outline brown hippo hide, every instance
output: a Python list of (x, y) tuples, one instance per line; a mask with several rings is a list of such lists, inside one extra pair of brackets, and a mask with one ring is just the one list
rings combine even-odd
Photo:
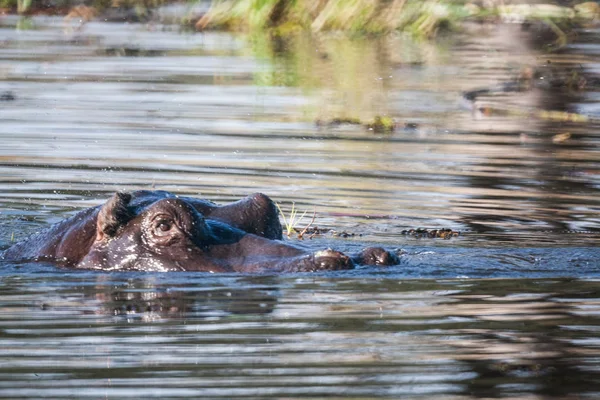
[(354, 264), (391, 265), (398, 262), (397, 257), (381, 248), (371, 247), (351, 257), (330, 249), (314, 252), (281, 241), (282, 231), (275, 205), (267, 195), (257, 193), (229, 205), (219, 206), (207, 201), (188, 197), (179, 197), (164, 191), (137, 191), (132, 193), (116, 193), (104, 205), (84, 210), (44, 231), (10, 247), (2, 255), (3, 260), (24, 261), (50, 261), (62, 266), (81, 269), (159, 271), (250, 272), (285, 271), (289, 272), (352, 269)]

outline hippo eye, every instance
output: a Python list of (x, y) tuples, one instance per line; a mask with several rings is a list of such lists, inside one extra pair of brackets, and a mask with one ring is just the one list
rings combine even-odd
[(155, 223), (154, 228), (155, 235), (159, 236), (163, 236), (169, 233), (173, 228), (173, 222), (169, 220), (166, 220), (163, 219), (159, 220)]
[(165, 222), (161, 222), (157, 227), (159, 230), (165, 232), (170, 230), (171, 229), (171, 225), (170, 224)]

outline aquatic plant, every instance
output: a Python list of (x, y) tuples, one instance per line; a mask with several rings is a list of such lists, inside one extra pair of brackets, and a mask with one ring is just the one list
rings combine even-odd
[(213, 0), (211, 10), (195, 25), (200, 29), (226, 27), (242, 30), (270, 27), (280, 27), (286, 24), (316, 31), (346, 31), (358, 33), (382, 33), (398, 30), (406, 30), (421, 36), (431, 36), (439, 26), (450, 23), (453, 19), (463, 18), (471, 15), (472, 8), (465, 7), (463, 3), (450, 0), (430, 0), (426, 1), (408, 0), (307, 0), (303, 1), (293, 0)]
[(297, 28), (313, 31), (341, 31), (364, 34), (376, 34), (398, 31), (408, 32), (418, 37), (428, 38), (436, 35), (440, 28), (453, 28), (459, 26), (460, 22), (470, 19), (475, 20), (514, 22), (538, 21), (548, 26), (558, 37), (558, 41), (562, 44), (565, 40), (564, 25), (568, 23), (579, 23), (599, 18), (600, 8), (595, 2), (588, 2), (576, 5), (572, 8), (548, 4), (528, 4), (506, 5), (502, 2), (489, 1), (480, 7), (466, 0), (286, 0), (213, 0), (210, 10), (195, 24), (198, 29), (214, 29), (225, 28), (235, 30), (273, 29), (279, 32)]
[[(288, 218), (283, 211), (278, 203), (275, 203), (277, 208), (283, 219), (284, 224), (287, 237), (289, 238), (293, 232), (295, 232), (299, 223), (303, 218), (307, 212), (306, 210), (298, 219), (298, 211), (295, 207), (295, 203), (293, 201), (292, 206)], [(314, 216), (313, 219), (314, 222)]]
[(214, 28), (240, 29), (244, 27), (251, 29), (261, 29), (269, 26), (278, 25), (283, 19), (282, 11), (281, 7), (290, 6), (286, 3), (295, 3), (295, 1), (275, 0), (245, 0), (241, 1), (225, 0), (213, 0), (210, 11), (195, 24), (198, 29), (203, 29), (207, 27)]
[(19, 14), (23, 14), (27, 12), (30, 8), (32, 4), (32, 0), (0, 0), (0, 8), (5, 9), (11, 9), (15, 10)]
[[(600, 6), (594, 1), (583, 2), (572, 7), (559, 6), (552, 4), (517, 4), (505, 5), (503, 1), (487, 1), (479, 6), (468, 0), (212, 0), (209, 11), (196, 21), (195, 26), (198, 30), (211, 29), (222, 29), (248, 31), (267, 30), (279, 35), (284, 35), (300, 30), (316, 32), (325, 31), (342, 31), (354, 34), (381, 34), (397, 31), (407, 32), (417, 37), (424, 38), (434, 37), (441, 29), (457, 29), (463, 21), (541, 22), (556, 34), (559, 46), (566, 42), (569, 25), (584, 25), (600, 18)], [(172, 2), (174, 0), (91, 0), (85, 2), (86, 6), (102, 11), (112, 8), (128, 9), (141, 18), (149, 18), (153, 9)], [(69, 12), (72, 8), (81, 4), (80, 0), (55, 0), (52, 7), (42, 7), (31, 0), (0, 0), (0, 8), (9, 8), (21, 14), (40, 12)], [(196, 19), (190, 15), (180, 17), (180, 24), (189, 24)], [(179, 2), (192, 4), (201, 0), (178, 0)]]
[(395, 121), (391, 118), (387, 116), (382, 116), (376, 115), (373, 120), (373, 122), (365, 124), (365, 127), (369, 130), (375, 133), (389, 133), (393, 132), (396, 126)]
[(32, 0), (18, 0), (17, 5), (18, 3), (17, 8), (19, 14), (25, 13), (29, 8), (30, 8)]
[(395, 30), (408, 30), (418, 35), (429, 36), (441, 25), (454, 18), (468, 16), (469, 9), (452, 1), (434, 0), (423, 1), (411, 0), (304, 0), (213, 0), (210, 10), (196, 25), (197, 29), (217, 28), (226, 28), (236, 30), (251, 30), (269, 28), (285, 31), (295, 27), (315, 31), (346, 31), (358, 33), (383, 33)]

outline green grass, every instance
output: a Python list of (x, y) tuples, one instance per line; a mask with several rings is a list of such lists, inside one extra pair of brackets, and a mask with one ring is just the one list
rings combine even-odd
[(279, 204), (275, 203), (277, 208), (283, 219), (286, 233), (286, 235), (288, 238), (294, 233), (298, 226), (298, 225), (305, 215), (306, 215), (307, 211), (306, 211), (298, 218), (298, 211), (295, 207), (295, 203), (292, 201), (292, 206), (289, 214), (286, 218), (286, 214), (282, 210)]
[(433, 36), (440, 27), (449, 26), (458, 21), (474, 14), (474, 8), (465, 6), (465, 1), (455, 0), (213, 0), (211, 9), (200, 24), (200, 28), (225, 28), (239, 30), (249, 30), (280, 27), (286, 24), (313, 31), (343, 31), (358, 34), (381, 34), (399, 30), (408, 31), (418, 36), (427, 37)]
[[(435, 37), (440, 30), (457, 29), (465, 20), (486, 21), (499, 21), (510, 19), (529, 21), (538, 21), (546, 25), (556, 33), (560, 42), (565, 40), (564, 32), (570, 24), (583, 25), (600, 18), (600, 6), (595, 2), (572, 1), (572, 7), (557, 6), (550, 0), (545, 4), (525, 4), (505, 5), (506, 1), (498, 0), (475, 2), (468, 0), (212, 0), (210, 11), (195, 24), (197, 29), (220, 29), (236, 31), (268, 31), (278, 35), (284, 35), (301, 30), (310, 32), (341, 31), (354, 35), (379, 35), (397, 31), (409, 33), (415, 37), (424, 38)], [(100, 11), (113, 7), (131, 8), (143, 13), (166, 4), (176, 2), (192, 4), (201, 0), (90, 0), (85, 4)], [(0, 0), (0, 6), (24, 14), (41, 6), (41, 2), (30, 0)], [(56, 0), (51, 8), (43, 7), (44, 11), (65, 10), (82, 3), (77, 0)], [(181, 16), (181, 24), (190, 23), (189, 16)]]
[(297, 29), (308, 30), (313, 32), (328, 31), (342, 31), (354, 34), (382, 34), (398, 31), (407, 32), (417, 37), (428, 38), (435, 37), (439, 30), (457, 28), (464, 20), (473, 20), (500, 21), (512, 18), (525, 21), (538, 21), (547, 25), (556, 32), (561, 41), (564, 37), (562, 33), (564, 25), (572, 22), (584, 23), (600, 16), (600, 8), (597, 3), (589, 2), (578, 4), (573, 7), (563, 7), (552, 4), (529, 4), (505, 5), (501, 0), (486, 2), (487, 6), (478, 6), (467, 0), (213, 0), (211, 10), (195, 25), (199, 29), (223, 29), (245, 31), (263, 30), (267, 29), (279, 33)]

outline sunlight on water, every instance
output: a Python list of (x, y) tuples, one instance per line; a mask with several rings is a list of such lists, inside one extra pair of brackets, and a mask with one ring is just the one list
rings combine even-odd
[[(17, 31), (5, 27), (3, 89), (15, 94), (16, 100), (1, 103), (2, 208), (20, 207), (21, 198), (31, 199), (31, 206), (99, 203), (114, 190), (155, 187), (226, 202), (260, 190), (287, 205), (293, 200), (307, 209), (317, 208), (323, 226), (335, 223), (340, 230), (352, 226), (356, 217), (368, 216), (378, 232), (418, 226), (493, 231), (598, 230), (598, 129), (595, 123), (557, 123), (533, 117), (520, 111), (547, 109), (548, 98), (565, 104), (552, 104), (553, 109), (580, 109), (595, 92), (570, 92), (568, 96), (540, 89), (484, 96), (467, 106), (460, 92), (489, 87), (514, 79), (525, 66), (545, 70), (536, 52), (528, 48), (517, 29), (503, 27), (440, 44), (418, 45), (398, 36), (372, 41), (326, 38), (316, 41), (301, 37), (279, 43), (256, 37), (248, 43), (222, 34), (193, 35), (148, 30), (143, 27), (91, 23), (80, 32), (63, 32), (58, 20), (40, 19), (39, 30)], [(401, 125), (394, 133), (374, 133), (358, 126), (315, 126), (315, 122), (349, 117), (371, 122), (378, 115), (390, 115)], [(481, 118), (464, 107), (499, 108), (507, 113)], [(566, 54), (553, 56), (563, 64), (582, 50), (575, 45)], [(576, 66), (593, 72), (598, 62), (592, 58)], [(568, 132), (570, 137), (566, 142), (552, 142), (555, 135)], [(52, 201), (54, 191), (63, 195)]]
[[(598, 362), (600, 179), (598, 84), (600, 71), (597, 31), (580, 32), (579, 42), (550, 57), (532, 49), (525, 33), (513, 26), (479, 26), (435, 43), (416, 43), (400, 35), (379, 39), (241, 37), (217, 33), (187, 34), (172, 27), (90, 22), (80, 30), (66, 29), (60, 18), (33, 18), (33, 30), (15, 30), (15, 18), (0, 19), (0, 249), (80, 210), (104, 202), (114, 191), (156, 188), (226, 203), (256, 191), (265, 192), (289, 211), (293, 201), (300, 211), (317, 212), (317, 226), (355, 235), (349, 238), (327, 235), (303, 243), (313, 250), (331, 247), (350, 253), (375, 242), (401, 254), (401, 265), (385, 268), (373, 267), (319, 275), (258, 276), (183, 274), (85, 273), (32, 264), (0, 264), (0, 398), (326, 398), (512, 399), (599, 398)], [(416, 227), (455, 229), (462, 234), (449, 240), (417, 238), (401, 232)], [(580, 89), (552, 88), (539, 82), (576, 73), (584, 76), (588, 85)], [(379, 116), (396, 120), (393, 133), (366, 127)], [(487, 90), (508, 82), (521, 82), (517, 90)], [(485, 90), (474, 100), (463, 92)], [(528, 67), (540, 73), (528, 82)]]
[(478, 398), (492, 395), (525, 398), (536, 393), (557, 396), (573, 392), (592, 397), (596, 395), (597, 345), (597, 282), (580, 280), (420, 281), (357, 279), (201, 277), (197, 274), (174, 274), (159, 279), (114, 275), (63, 275), (43, 273), (45, 284), (34, 278), (4, 278), (0, 318), (2, 354), (0, 393), (9, 398), (44, 396), (55, 398), (74, 398), (83, 395), (77, 388), (86, 387), (85, 397), (169, 397), (282, 397), (324, 396), (393, 398), (397, 396), (421, 398), (455, 395), (459, 398)]

